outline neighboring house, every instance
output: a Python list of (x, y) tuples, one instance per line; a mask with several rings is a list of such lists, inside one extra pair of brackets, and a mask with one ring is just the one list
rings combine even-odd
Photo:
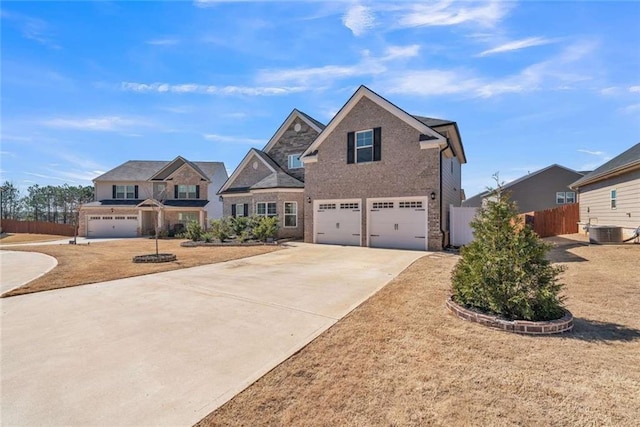
[[(560, 165), (554, 164), (505, 184), (502, 188), (509, 193), (511, 200), (516, 202), (520, 213), (539, 211), (577, 202), (576, 192), (569, 186), (586, 173), (578, 172)], [(492, 191), (485, 191), (463, 201), (462, 206), (467, 207), (481, 207), (484, 200), (492, 197)]]
[(633, 230), (640, 226), (640, 142), (626, 151), (571, 184), (571, 188), (577, 191), (580, 204), (580, 221), (584, 224), (614, 225), (623, 227), (625, 236), (631, 236)]
[(278, 238), (303, 238), (305, 167), (299, 158), (324, 128), (324, 125), (301, 111), (294, 109), (262, 150), (252, 148), (220, 189), (219, 194), (223, 200), (223, 212), (225, 216), (279, 216), (279, 225)]
[(302, 158), (305, 166), (305, 185), (304, 234), (306, 242), (376, 247), (427, 250), (439, 250), (448, 244), (449, 225), (448, 214), (450, 205), (460, 206), (461, 200), (461, 165), (467, 162), (457, 125), (452, 121), (428, 118), (409, 114), (364, 86), (357, 90), (304, 153)]
[(159, 215), (161, 229), (168, 231), (177, 224), (185, 224), (189, 221), (197, 221), (205, 228), (208, 218), (219, 218), (222, 213), (222, 205), (216, 195), (217, 191), (227, 178), (227, 173), (224, 164), (220, 162), (191, 162), (179, 156), (172, 161), (129, 161), (109, 171), (93, 180), (95, 188), (95, 201), (83, 205), (80, 209), (79, 235), (90, 237), (132, 237), (153, 234), (156, 215)]

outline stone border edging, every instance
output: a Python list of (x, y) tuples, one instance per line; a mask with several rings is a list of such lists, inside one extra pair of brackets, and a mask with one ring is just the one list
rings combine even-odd
[(446, 306), (453, 314), (462, 319), (508, 332), (530, 335), (542, 335), (562, 333), (571, 331), (573, 328), (573, 315), (567, 310), (562, 318), (550, 321), (534, 321), (518, 320), (510, 321), (496, 316), (483, 314), (463, 307), (454, 302), (450, 296), (446, 302)]
[(174, 254), (166, 253), (160, 253), (158, 255), (154, 254), (151, 254), (134, 256), (132, 260), (135, 263), (160, 263), (176, 261), (178, 257)]
[(186, 247), (197, 247), (202, 246), (221, 247), (228, 246), (226, 247), (259, 246), (276, 246), (296, 240), (297, 239), (291, 238), (284, 238), (286, 239), (281, 239), (271, 242), (247, 242), (243, 243), (237, 242), (227, 242), (223, 243), (217, 242), (209, 242), (199, 241), (195, 242), (188, 240), (190, 241), (181, 242), (179, 246)]

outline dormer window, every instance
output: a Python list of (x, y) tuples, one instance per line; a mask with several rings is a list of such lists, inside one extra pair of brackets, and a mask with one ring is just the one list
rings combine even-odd
[(299, 154), (293, 154), (288, 156), (288, 169), (295, 169), (302, 168), (305, 166), (304, 165), (300, 159), (302, 153), (297, 153)]

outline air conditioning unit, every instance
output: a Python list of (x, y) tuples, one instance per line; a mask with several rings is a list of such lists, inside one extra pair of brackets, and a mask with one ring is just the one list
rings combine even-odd
[(591, 225), (589, 228), (589, 239), (590, 243), (599, 244), (605, 244), (622, 243), (623, 239), (622, 227), (617, 226), (601, 225)]

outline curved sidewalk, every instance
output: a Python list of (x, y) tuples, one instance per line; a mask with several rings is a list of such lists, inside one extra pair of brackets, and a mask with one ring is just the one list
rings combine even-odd
[(44, 254), (32, 252), (22, 252), (2, 250), (0, 253), (0, 294), (4, 293), (21, 286), (43, 275), (55, 267), (58, 263), (55, 258)]

